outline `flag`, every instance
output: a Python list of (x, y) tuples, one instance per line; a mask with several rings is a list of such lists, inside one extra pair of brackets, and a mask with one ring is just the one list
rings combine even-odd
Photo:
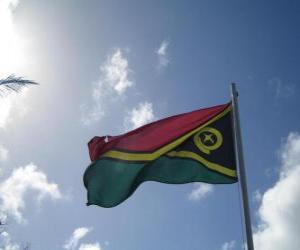
[(166, 118), (143, 126), (127, 133), (117, 136), (110, 136), (94, 137), (88, 144), (89, 152), (92, 163), (88, 167), (84, 174), (84, 184), (88, 192), (88, 200), (87, 205), (97, 205), (103, 207), (114, 207), (128, 198), (138, 187), (142, 183), (146, 181), (155, 181), (163, 183), (178, 184), (197, 182), (202, 182), (214, 184), (228, 184), (237, 182), (237, 178), (232, 121), (232, 104), (226, 104), (198, 110)]

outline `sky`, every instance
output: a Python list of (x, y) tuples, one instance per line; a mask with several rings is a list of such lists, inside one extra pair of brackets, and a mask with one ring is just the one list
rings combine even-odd
[(172, 185), (150, 182), (143, 183), (128, 200), (116, 207), (110, 209), (86, 205), (86, 191), (81, 177), (90, 162), (86, 143), (94, 136), (120, 134), (149, 122), (180, 113), (225, 103), (230, 100), (230, 82), (236, 82), (239, 92), (239, 102), (254, 242), (256, 250), (295, 250), (300, 249), (300, 146), (300, 120), (299, 116), (300, 94), (299, 1), (244, 1), (230, 0), (225, 2), (204, 0), (196, 1), (139, 1), (135, 0), (121, 1), (92, 1), (66, 0), (62, 1), (0, 0), (0, 79), (14, 74), (38, 81), (40, 86), (31, 86), (19, 93), (5, 92), (0, 96), (0, 218), (5, 222), (0, 235), (0, 250), (19, 250), (28, 245), (32, 250), (148, 250), (152, 249), (193, 250), (243, 250), (244, 237), (238, 184), (226, 185), (189, 184)]

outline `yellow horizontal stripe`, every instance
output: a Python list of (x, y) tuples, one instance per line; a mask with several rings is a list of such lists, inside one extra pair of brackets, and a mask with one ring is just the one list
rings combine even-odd
[(107, 152), (100, 156), (101, 157), (108, 157), (122, 160), (135, 161), (151, 161), (155, 159), (173, 149), (179, 145), (192, 135), (199, 131), (204, 127), (207, 126), (217, 120), (226, 115), (232, 108), (230, 104), (230, 106), (225, 109), (225, 110), (202, 125), (198, 127), (186, 134), (174, 141), (155, 151), (151, 153), (135, 153), (123, 152), (115, 150), (112, 150)]
[(101, 157), (108, 157), (128, 161), (151, 161), (160, 156), (157, 156), (155, 154), (156, 152), (151, 153), (153, 154), (147, 153), (129, 153), (112, 150), (111, 150), (102, 155)]
[(204, 158), (197, 154), (189, 151), (172, 151), (168, 153), (167, 152), (167, 156), (174, 157), (187, 158), (195, 160), (205, 165), (205, 167), (231, 177), (237, 177), (236, 171), (208, 161)]

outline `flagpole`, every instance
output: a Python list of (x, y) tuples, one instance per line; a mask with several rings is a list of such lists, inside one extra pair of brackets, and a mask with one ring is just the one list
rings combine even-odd
[(246, 232), (247, 248), (249, 250), (254, 250), (254, 247), (252, 234), (251, 221), (249, 205), (246, 176), (244, 160), (241, 132), (239, 116), (238, 98), (238, 94), (235, 83), (231, 83), (231, 95), (233, 111), (233, 117), (234, 133), (237, 157), (240, 190), (241, 190), (242, 195), (243, 211), (245, 228)]

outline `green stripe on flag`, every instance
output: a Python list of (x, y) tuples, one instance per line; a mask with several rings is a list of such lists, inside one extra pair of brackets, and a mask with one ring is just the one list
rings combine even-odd
[(209, 169), (202, 164), (191, 159), (177, 158), (171, 158), (167, 156), (163, 156), (150, 163), (140, 163), (121, 161), (108, 158), (102, 158), (89, 166), (84, 175), (84, 182), (88, 192), (88, 201), (87, 205), (98, 205), (104, 207), (112, 207), (118, 205), (132, 194), (142, 182), (149, 181), (155, 181), (163, 183), (176, 184), (181, 184), (195, 182), (204, 182), (214, 184), (228, 184), (236, 182), (237, 179), (216, 172)]

